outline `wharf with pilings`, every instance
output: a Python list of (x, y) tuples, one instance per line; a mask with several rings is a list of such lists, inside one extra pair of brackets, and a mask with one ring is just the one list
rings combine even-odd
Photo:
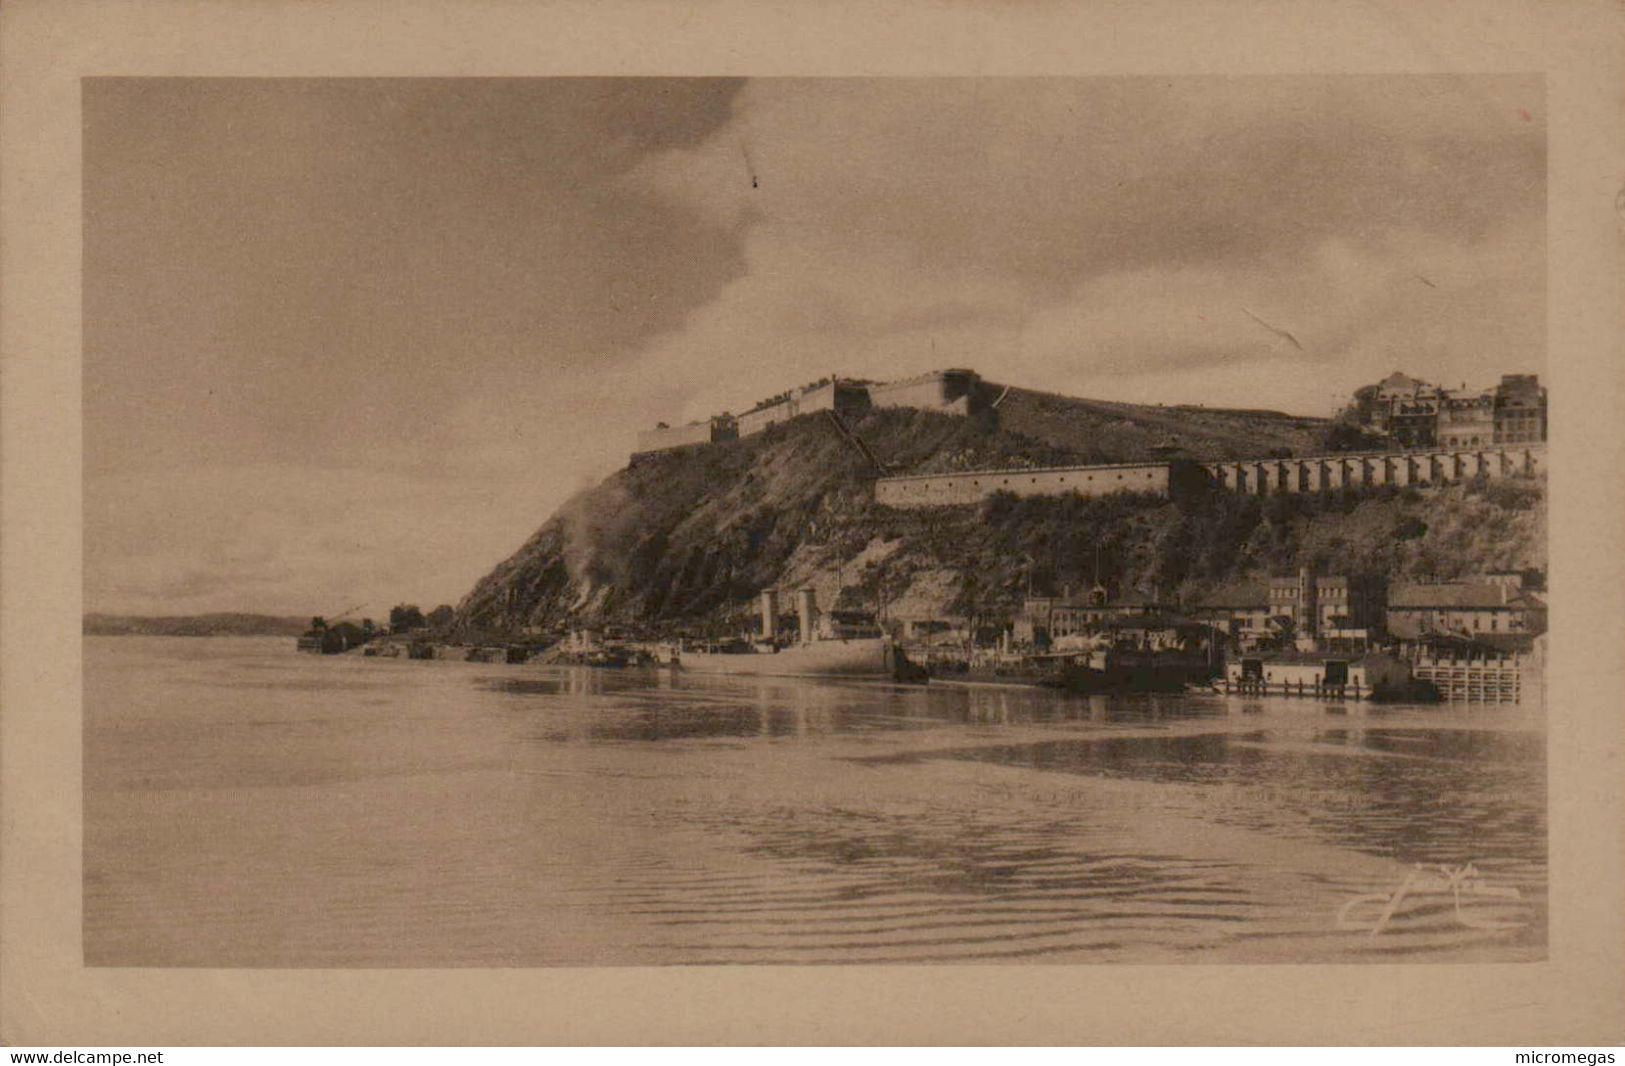
[(1268, 681), (1250, 678), (1241, 680), (1218, 678), (1213, 682), (1225, 695), (1275, 696), (1288, 696), (1336, 701), (1357, 701), (1371, 699), (1375, 690), (1357, 683), (1341, 684), (1326, 684), (1318, 682), (1288, 681)]
[(1429, 682), (1436, 687), (1445, 701), (1452, 702), (1496, 703), (1520, 703), (1523, 695), (1523, 671), (1516, 665), (1505, 666), (1455, 663), (1416, 663), (1411, 667), (1416, 680)]

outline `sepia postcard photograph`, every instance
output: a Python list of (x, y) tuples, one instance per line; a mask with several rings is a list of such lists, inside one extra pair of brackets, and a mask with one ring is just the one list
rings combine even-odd
[[(1587, 809), (1558, 803), (1554, 752), (1580, 746), (1577, 676), (1607, 705), (1611, 674), (1561, 672), (1589, 561), (1560, 551), (1554, 511), (1587, 509), (1547, 444), (1599, 434), (1583, 396), (1619, 395), (1554, 347), (1553, 84), (1538, 66), (1488, 69), (841, 72), (460, 73), (88, 70), (73, 81), (78, 174), (77, 555), (74, 655), (73, 964), (92, 982), (140, 972), (506, 971), (860, 975), (966, 982), (1132, 972), (1326, 974), (1376, 987), (1385, 973), (1533, 974), (1557, 960), (1558, 887), (1618, 885), (1618, 851), (1580, 878), (1555, 875), (1554, 835)], [(1602, 839), (1617, 811), (1618, 777), (1597, 792)]]
[(747, 963), (1498, 961), (1541, 959), (1546, 943), (1544, 104), (1538, 77), (843, 79), (91, 79), (85, 83), (85, 960), (114, 966), (519, 966)]

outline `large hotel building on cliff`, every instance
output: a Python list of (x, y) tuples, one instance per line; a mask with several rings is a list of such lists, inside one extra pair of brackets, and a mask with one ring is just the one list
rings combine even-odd
[(1505, 374), (1498, 386), (1480, 391), (1444, 389), (1396, 371), (1375, 386), (1365, 390), (1359, 413), (1364, 423), (1408, 448), (1462, 448), (1496, 444), (1538, 443), (1546, 440), (1547, 397), (1535, 374)]

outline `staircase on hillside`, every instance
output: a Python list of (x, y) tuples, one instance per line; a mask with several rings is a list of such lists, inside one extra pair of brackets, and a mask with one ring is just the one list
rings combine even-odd
[(887, 468), (875, 455), (872, 450), (845, 421), (837, 411), (829, 408), (826, 413), (837, 431), (845, 441), (855, 448), (877, 475), (885, 475)]

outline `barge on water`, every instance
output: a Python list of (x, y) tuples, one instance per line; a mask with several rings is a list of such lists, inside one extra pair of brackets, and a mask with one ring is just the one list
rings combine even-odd
[(1210, 679), (1213, 671), (1203, 654), (1172, 650), (1152, 651), (1117, 649), (1100, 649), (1084, 652), (1056, 652), (997, 657), (970, 663), (946, 663), (932, 666), (932, 680), (950, 684), (1040, 687), (1084, 695), (1132, 692), (1175, 693)]

